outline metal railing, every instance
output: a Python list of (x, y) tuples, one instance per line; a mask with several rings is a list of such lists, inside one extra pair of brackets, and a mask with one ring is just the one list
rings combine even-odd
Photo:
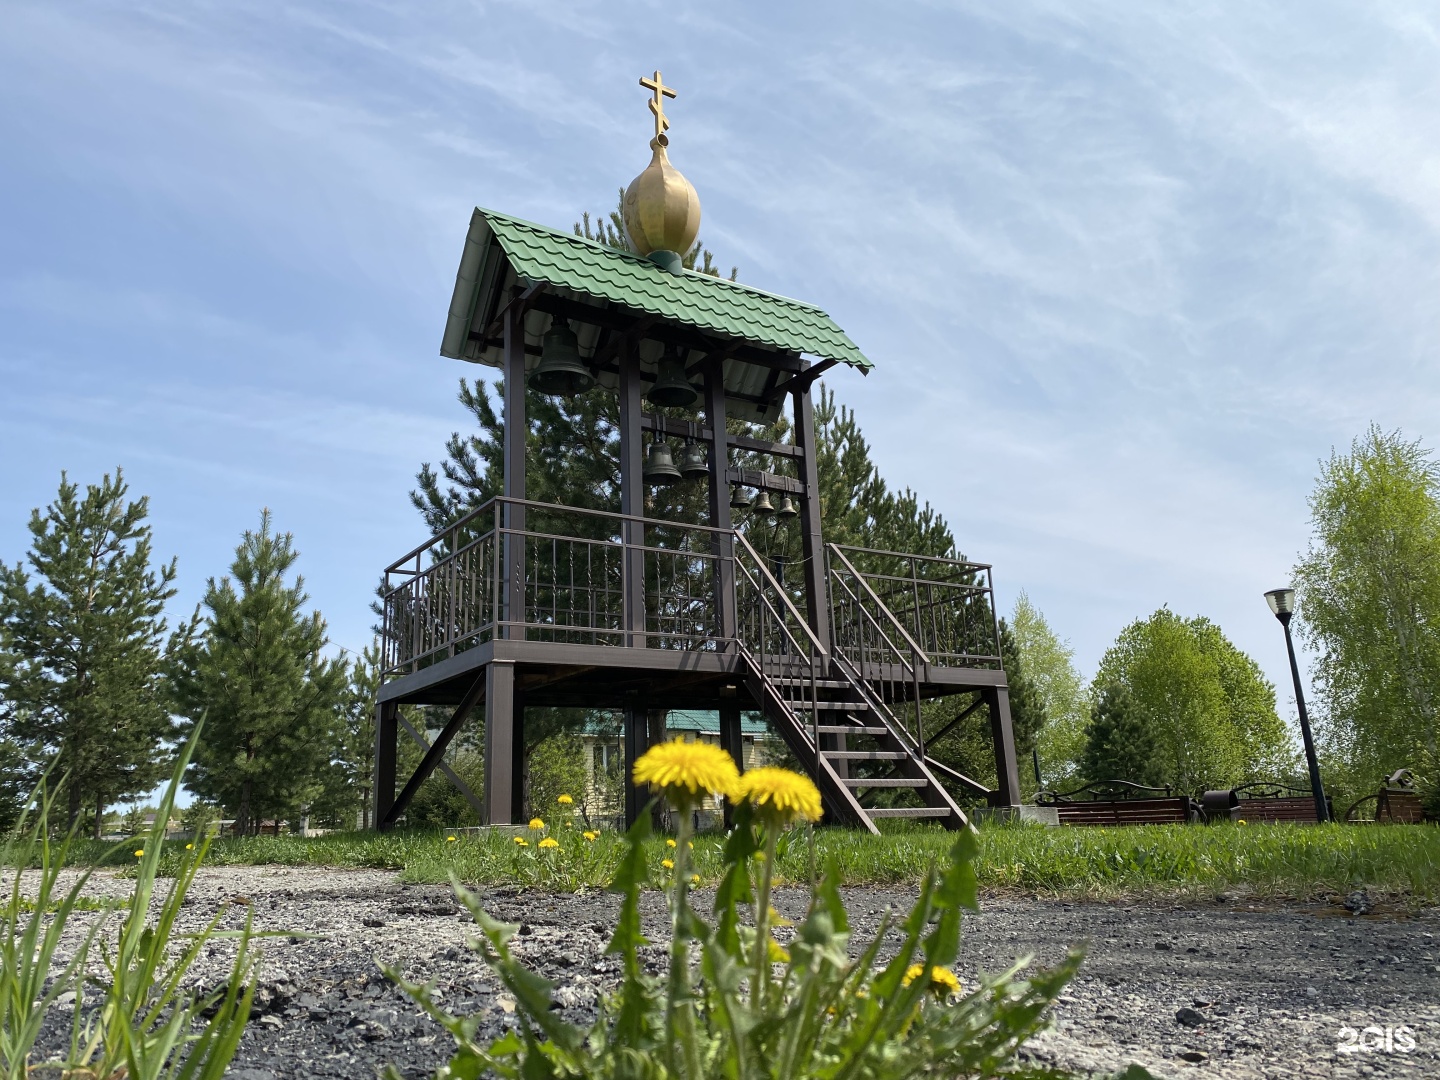
[[(736, 646), (741, 655), (774, 690), (793, 727), (808, 738), (808, 749), (819, 768), (821, 742), (819, 735), (819, 681), (829, 676), (829, 660), (815, 633), (786, 590), (743, 534), (737, 531), (735, 553), (736, 609)], [(809, 731), (794, 706), (810, 713)]]
[(663, 649), (714, 650), (724, 647), (715, 600), (722, 560), (728, 560), (729, 530), (500, 497), (489, 501), (387, 568), (383, 587), (382, 668), (387, 675), (408, 674), (497, 637), (571, 644), (624, 645)]
[(827, 544), (832, 581), (836, 562), (843, 558), (846, 571), (864, 580), (881, 607), (899, 623), (932, 663), (939, 666), (997, 668), (1001, 666), (991, 566), (960, 559), (951, 559)]
[[(499, 637), (532, 641), (720, 652), (738, 640), (768, 663), (808, 665), (814, 636), (793, 595), (800, 586), (785, 584), (740, 532), (497, 496), (387, 567), (383, 583), (382, 668), (387, 677), (405, 675)], [(843, 657), (872, 677), (868, 664), (890, 665), (899, 673), (867, 684), (885, 707), (919, 701), (914, 685), (926, 666), (999, 667), (998, 638), (988, 565), (830, 545), (825, 554), (830, 597), (827, 616)], [(737, 622), (733, 636), (721, 622), (721, 612), (733, 604)], [(918, 746), (923, 743), (917, 719), (913, 728)]]
[(913, 749), (923, 758), (925, 754), (921, 696), (921, 676), (930, 659), (904, 627), (888, 609), (838, 546), (829, 545), (828, 578), (833, 654), (837, 664), (845, 668), (847, 677), (863, 691), (868, 691), (869, 704), (897, 731), (907, 736)]

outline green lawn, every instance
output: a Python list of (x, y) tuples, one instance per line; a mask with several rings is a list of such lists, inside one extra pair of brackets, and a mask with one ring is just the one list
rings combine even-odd
[[(1237, 887), (1260, 895), (1308, 898), (1365, 886), (1423, 903), (1440, 901), (1440, 829), (1424, 826), (1225, 826), (1154, 826), (1127, 828), (1050, 828), (1009, 825), (982, 825), (979, 871), (982, 887), (1064, 897), (1100, 897), (1127, 894), (1216, 894)], [(207, 861), (217, 865), (264, 864), (396, 869), (406, 881), (444, 883), (452, 871), (472, 885), (519, 883), (563, 890), (605, 885), (621, 854), (622, 838), (613, 832), (587, 842), (576, 828), (555, 831), (559, 848), (538, 849), (539, 832), (523, 848), (504, 835), (415, 831), (384, 834), (348, 833), (316, 838), (272, 837), (217, 840)], [(842, 829), (814, 830), (815, 857), (821, 866), (833, 859), (849, 885), (914, 883), (952, 841), (946, 833), (930, 826), (890, 828), (880, 837)], [(806, 881), (811, 863), (808, 831), (790, 833), (776, 868), (788, 881)], [(88, 841), (75, 845), (75, 861), (119, 865), (135, 862), (131, 843), (115, 847)], [(703, 835), (695, 841), (695, 866), (704, 883), (713, 883), (719, 871), (721, 838)], [(657, 882), (666, 850), (664, 839), (649, 840)]]

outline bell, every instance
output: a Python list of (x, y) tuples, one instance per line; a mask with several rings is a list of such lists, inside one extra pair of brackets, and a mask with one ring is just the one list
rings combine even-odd
[(687, 438), (679, 469), (682, 476), (688, 480), (696, 480), (708, 477), (709, 469), (704, 448), (693, 439)]
[(795, 507), (789, 494), (785, 495), (777, 512), (778, 518), (786, 520), (794, 518), (798, 516), (798, 511)]
[(591, 389), (595, 384), (595, 377), (580, 357), (577, 338), (568, 320), (557, 316), (552, 321), (543, 338), (541, 362), (529, 377), (528, 384), (531, 389), (547, 395), (573, 396)]
[(760, 495), (754, 501), (751, 508), (754, 516), (760, 518), (767, 518), (775, 512), (769, 496), (768, 491), (761, 491)]
[(732, 493), (729, 504), (731, 509), (738, 510), (748, 509), (751, 505), (751, 499), (747, 490), (742, 485), (737, 484), (732, 486)]
[(686, 379), (683, 361), (679, 356), (666, 355), (659, 364), (657, 380), (646, 396), (653, 405), (663, 407), (685, 408), (694, 404), (699, 398), (699, 391)]
[(652, 485), (667, 486), (678, 482), (681, 478), (681, 472), (675, 467), (669, 444), (657, 435), (649, 448), (642, 474), (645, 482)]

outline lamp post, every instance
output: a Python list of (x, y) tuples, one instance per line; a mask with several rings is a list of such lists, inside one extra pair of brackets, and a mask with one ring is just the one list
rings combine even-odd
[(1317, 821), (1323, 823), (1329, 820), (1311, 729), (1309, 722), (1292, 638), (1289, 627), (1294, 611), (1294, 590), (1288, 587), (1266, 591), (1265, 596), (1270, 608), (1284, 628), (1288, 653), (1312, 792), (1315, 803)]

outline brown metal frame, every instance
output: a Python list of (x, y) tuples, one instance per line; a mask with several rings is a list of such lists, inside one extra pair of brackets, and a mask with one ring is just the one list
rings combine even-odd
[[(845, 751), (845, 734), (821, 733), (815, 679), (840, 679), (853, 688), (856, 703), (891, 725), (923, 773), (927, 765), (919, 709), (922, 698), (976, 691), (989, 707), (1000, 781), (991, 801), (1017, 803), (1019, 790), (1004, 677), (996, 647), (976, 650), (968, 612), (988, 611), (994, 638), (994, 604), (988, 565), (824, 545), (812, 400), (813, 383), (830, 367), (615, 307), (579, 303), (532, 286), (515, 290), (481, 336), (504, 347), (504, 492), (392, 564), (385, 571), (382, 684), (376, 724), (375, 820), (382, 829), (395, 826), (424, 779), (437, 767), (459, 785), (487, 824), (517, 821), (521, 812), (525, 705), (576, 702), (623, 709), (627, 767), (663, 730), (663, 710), (678, 703), (721, 711), (721, 742), (739, 758), (741, 708), (768, 705), (794, 721), (785, 735), (814, 769), (834, 817), (851, 820), (859, 809), (845, 759), (887, 756)], [(618, 374), (621, 511), (610, 513), (536, 503), (526, 499), (526, 371), (525, 314), (532, 309), (604, 328), (591, 364)], [(644, 515), (643, 445), (646, 431), (694, 438), (708, 444), (709, 525), (651, 520)], [(797, 606), (730, 520), (729, 488), (732, 482), (797, 498), (802, 555), (804, 604)], [(701, 422), (644, 411), (645, 382), (638, 352), (642, 339), (703, 351), (686, 372), (704, 379)], [(726, 432), (725, 361), (764, 365), (771, 374), (756, 403), (793, 400), (794, 445)], [(473, 711), (484, 709), (486, 786), (478, 799), (444, 763), (445, 750)], [(434, 742), (427, 742), (397, 711), (406, 702), (447, 703), (454, 711)], [(402, 728), (426, 750), (420, 766), (397, 793), (397, 741)], [(730, 466), (730, 449), (789, 459), (796, 476)], [(809, 705), (775, 686), (804, 671), (812, 684)], [(865, 632), (852, 640), (837, 632), (838, 608), (841, 628), (858, 618)], [(985, 792), (976, 782), (930, 762), (937, 774)], [(640, 813), (640, 794), (628, 791), (627, 817)]]

